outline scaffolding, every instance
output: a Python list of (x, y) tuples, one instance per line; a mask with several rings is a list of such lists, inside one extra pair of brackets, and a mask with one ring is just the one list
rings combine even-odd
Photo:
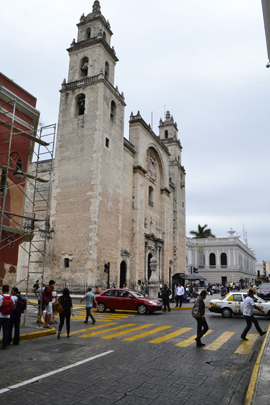
[[(1, 206), (0, 211), (1, 218), (0, 223), (0, 252), (16, 243), (27, 259), (27, 275), (22, 280), (18, 281), (16, 285), (24, 283), (27, 299), (30, 288), (31, 277), (38, 278), (43, 286), (47, 244), (51, 234), (49, 212), (50, 206), (51, 188), (56, 129), (56, 124), (41, 127), (36, 132), (23, 111), (15, 95), (7, 100), (1, 94), (3, 89), (0, 83), (0, 98), (6, 102), (0, 104), (0, 127), (5, 130), (0, 133), (0, 144), (2, 160), (7, 162), (0, 165), (1, 172), (0, 199)], [(24, 172), (19, 151), (12, 151), (12, 140), (18, 141), (16, 137), (21, 137), (23, 141), (29, 148), (29, 156), (33, 158), (30, 172)], [(10, 212), (7, 208), (8, 195), (13, 192), (12, 188), (16, 188), (17, 195), (23, 193), (24, 206), (21, 212)], [(16, 124), (19, 117), (21, 124), (26, 130), (21, 129)], [(26, 319), (26, 310), (24, 316), (24, 324)], [(14, 181), (14, 176), (18, 181)]]

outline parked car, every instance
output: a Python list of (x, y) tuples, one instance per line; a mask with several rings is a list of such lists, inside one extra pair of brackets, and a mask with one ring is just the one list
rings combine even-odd
[(96, 299), (98, 304), (97, 309), (98, 312), (104, 312), (108, 309), (113, 313), (116, 309), (123, 310), (137, 310), (139, 314), (145, 314), (148, 312), (152, 313), (153, 312), (162, 310), (162, 305), (159, 300), (145, 297), (141, 294), (137, 292), (131, 290), (123, 289), (108, 289), (98, 295), (96, 295)]
[(270, 300), (270, 283), (262, 283), (262, 284), (258, 286), (257, 291), (257, 295), (261, 298), (265, 300)]
[[(248, 293), (237, 292), (228, 294), (223, 298), (219, 299), (211, 300), (209, 308), (209, 311), (215, 313), (221, 313), (223, 317), (228, 318), (234, 315), (243, 315), (244, 300)], [(255, 309), (253, 310), (253, 314), (263, 316), (263, 315), (270, 317), (270, 302), (266, 302), (261, 298), (254, 294), (254, 301), (258, 307), (264, 311), (264, 314), (259, 311)]]

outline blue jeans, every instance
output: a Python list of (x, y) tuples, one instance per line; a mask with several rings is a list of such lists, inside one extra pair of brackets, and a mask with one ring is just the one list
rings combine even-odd
[(209, 328), (207, 323), (205, 319), (203, 322), (202, 318), (197, 318), (197, 339), (201, 339), (203, 335), (207, 332)]
[(9, 322), (10, 318), (0, 318), (0, 332), (2, 327), (3, 329), (3, 343), (2, 348), (4, 348), (8, 346), (8, 330)]
[(95, 320), (92, 314), (91, 315), (91, 311), (92, 307), (86, 307), (86, 322), (87, 322), (89, 317), (91, 318), (94, 323), (95, 321)]

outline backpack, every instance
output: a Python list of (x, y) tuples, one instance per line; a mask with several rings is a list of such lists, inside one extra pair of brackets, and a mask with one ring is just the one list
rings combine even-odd
[(43, 291), (42, 296), (42, 302), (44, 306), (45, 304), (45, 306), (49, 304), (52, 300), (52, 292), (50, 288), (46, 286)]
[(58, 300), (56, 299), (55, 303), (53, 305), (53, 311), (55, 311), (59, 313), (60, 315), (63, 311), (63, 308), (61, 304), (60, 300)]
[(10, 295), (2, 295), (3, 299), (2, 303), (1, 310), (2, 315), (11, 315), (14, 305), (13, 300), (12, 300)]
[(198, 300), (197, 300), (193, 307), (192, 312), (192, 316), (196, 319), (201, 318), (201, 314), (200, 312)]
[(16, 308), (15, 310), (20, 313), (23, 313), (27, 306), (27, 299), (21, 295), (19, 293), (17, 296), (18, 299), (16, 304)]

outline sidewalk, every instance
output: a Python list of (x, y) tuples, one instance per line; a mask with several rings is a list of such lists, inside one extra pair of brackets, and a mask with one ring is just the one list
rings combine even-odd
[(269, 390), (270, 368), (270, 327), (269, 325), (265, 338), (258, 356), (254, 366), (252, 374), (247, 392), (245, 401), (245, 405), (258, 405), (256, 404), (265, 405), (269, 405)]

